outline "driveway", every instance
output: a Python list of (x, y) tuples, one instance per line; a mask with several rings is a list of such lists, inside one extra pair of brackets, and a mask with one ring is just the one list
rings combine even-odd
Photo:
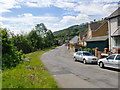
[(92, 64), (88, 64), (86, 65), (80, 62), (74, 62), (72, 56), (73, 56), (73, 52), (69, 51), (66, 46), (62, 45), (64, 46), (57, 47), (57, 48), (50, 51), (40, 56), (40, 57), (42, 61), (49, 71), (53, 76), (60, 86), (62, 88), (118, 88), (118, 74), (119, 72), (115, 70), (109, 69), (102, 69), (97, 66), (98, 65)]

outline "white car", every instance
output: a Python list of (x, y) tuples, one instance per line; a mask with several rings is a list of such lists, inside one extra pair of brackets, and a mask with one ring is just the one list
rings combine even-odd
[(75, 52), (73, 56), (74, 61), (83, 61), (84, 64), (89, 63), (97, 63), (98, 59), (97, 57), (93, 56), (90, 52), (84, 51), (77, 51), (79, 52)]
[(113, 54), (107, 57), (108, 58), (99, 59), (98, 62), (99, 67), (103, 68), (104, 67), (109, 67), (113, 68), (120, 69), (120, 54)]

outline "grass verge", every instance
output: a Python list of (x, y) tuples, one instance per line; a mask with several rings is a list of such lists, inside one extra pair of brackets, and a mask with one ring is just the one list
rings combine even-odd
[[(26, 55), (29, 59), (30, 57), (30, 62), (24, 62), (20, 64), (15, 68), (8, 70), (3, 71), (2, 74), (3, 72), (2, 77), (2, 88), (58, 88), (58, 86), (54, 79), (46, 69), (42, 62), (40, 60), (39, 56), (44, 53), (52, 49), (47, 49), (43, 51), (37, 51), (33, 53), (30, 53)], [(33, 67), (31, 69), (29, 69), (25, 67), (29, 65)]]

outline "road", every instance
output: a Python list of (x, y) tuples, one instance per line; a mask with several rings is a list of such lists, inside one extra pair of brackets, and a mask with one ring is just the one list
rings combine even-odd
[(58, 83), (61, 88), (118, 88), (118, 74), (119, 72), (115, 70), (109, 69), (108, 68), (104, 69), (99, 68), (98, 65), (92, 64), (88, 64), (86, 65), (80, 62), (74, 62), (72, 57), (74, 53), (68, 50), (67, 50), (66, 46), (62, 45), (64, 46), (57, 47), (57, 48), (50, 51), (40, 56), (40, 57), (42, 61), (49, 71), (53, 76)]

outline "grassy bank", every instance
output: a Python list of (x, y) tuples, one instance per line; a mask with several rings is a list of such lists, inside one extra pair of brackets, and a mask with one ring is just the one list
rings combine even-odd
[[(30, 62), (25, 62), (21, 64), (20, 63), (17, 67), (10, 70), (7, 70), (3, 71), (2, 80), (2, 87), (5, 88), (57, 88), (58, 86), (56, 82), (55, 83), (54, 79), (46, 69), (42, 62), (40, 60), (39, 56), (44, 53), (52, 49), (48, 49), (44, 51), (39, 51), (25, 55), (30, 59)], [(31, 68), (27, 68), (25, 67), (29, 65), (33, 67)]]

